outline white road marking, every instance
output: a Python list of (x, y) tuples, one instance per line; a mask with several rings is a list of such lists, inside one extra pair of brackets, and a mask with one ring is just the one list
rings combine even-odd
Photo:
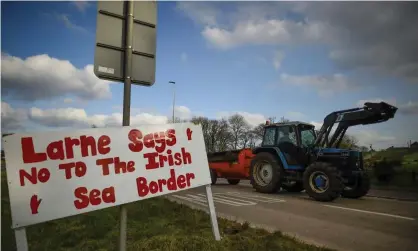
[(352, 211), (365, 213), (378, 215), (385, 216), (402, 219), (409, 220), (414, 220), (416, 219), (408, 217), (397, 215), (389, 214), (376, 212), (363, 210), (356, 209), (343, 207), (336, 206), (330, 205), (324, 205), (324, 206), (333, 208), (337, 208), (339, 209)]
[[(227, 204), (235, 206), (252, 206), (257, 204), (257, 203), (249, 201), (242, 200), (228, 197), (222, 196), (218, 194), (213, 194), (213, 200), (220, 203)], [(191, 196), (200, 196), (204, 198), (207, 196), (203, 194), (198, 194), (196, 195), (188, 195)]]
[(274, 203), (281, 202), (285, 202), (285, 200), (272, 198), (270, 197), (265, 197), (265, 196), (241, 194), (238, 192), (228, 192), (226, 193), (230, 196), (234, 196), (234, 197), (250, 199), (256, 201), (267, 203)]
[[(257, 205), (257, 202), (270, 203), (285, 202), (284, 200), (278, 199), (274, 199), (257, 195), (247, 195), (241, 194), (237, 192), (230, 193), (213, 193), (213, 198), (214, 202), (215, 202), (232, 206), (252, 206)], [(173, 197), (184, 200), (204, 206), (207, 206), (207, 200), (205, 194), (201, 193), (202, 194), (192, 194), (176, 195), (172, 195)]]

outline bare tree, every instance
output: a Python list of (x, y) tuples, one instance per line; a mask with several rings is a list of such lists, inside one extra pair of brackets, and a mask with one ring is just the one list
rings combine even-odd
[(276, 117), (274, 116), (272, 116), (268, 118), (268, 121), (271, 123), (275, 123), (276, 121)]
[(290, 122), (290, 120), (285, 118), (285, 117), (282, 116), (280, 120), (281, 123)]
[(190, 121), (186, 119), (182, 119), (178, 117), (174, 117), (174, 122), (173, 119), (170, 119), (166, 122), (171, 123), (183, 123), (188, 122)]
[(245, 132), (249, 130), (249, 126), (245, 119), (242, 115), (236, 114), (229, 117), (228, 120), (229, 125), (232, 136), (232, 140), (231, 143), (232, 149), (238, 149), (242, 140), (242, 138)]
[(218, 121), (218, 129), (216, 135), (216, 144), (214, 148), (214, 151), (224, 151), (229, 150), (230, 143), (232, 139), (232, 135), (229, 129), (229, 125), (227, 120), (223, 119), (222, 119)]
[(357, 149), (360, 147), (356, 144), (358, 144), (358, 139), (353, 136), (348, 135), (346, 134), (341, 141), (341, 142), (339, 147), (343, 149)]

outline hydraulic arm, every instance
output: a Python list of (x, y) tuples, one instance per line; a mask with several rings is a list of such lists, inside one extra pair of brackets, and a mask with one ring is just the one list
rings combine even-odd
[[(366, 102), (362, 108), (356, 108), (338, 111), (333, 112), (326, 116), (324, 120), (323, 124), (318, 134), (315, 142), (315, 146), (322, 147), (333, 147), (334, 143), (337, 148), (341, 142), (348, 128), (352, 126), (372, 124), (384, 122), (394, 117), (395, 114), (398, 108), (384, 102), (376, 103)], [(338, 126), (330, 140), (328, 137), (335, 123), (338, 123)]]

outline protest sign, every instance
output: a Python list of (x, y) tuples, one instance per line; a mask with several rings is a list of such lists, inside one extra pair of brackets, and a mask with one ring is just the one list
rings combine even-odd
[(4, 139), (4, 147), (7, 164), (7, 172), (13, 227), (18, 228), (65, 217), (172, 193), (183, 190), (210, 184), (211, 180), (201, 126), (188, 123), (180, 124), (148, 125), (133, 127), (106, 128), (22, 134), (14, 134)]

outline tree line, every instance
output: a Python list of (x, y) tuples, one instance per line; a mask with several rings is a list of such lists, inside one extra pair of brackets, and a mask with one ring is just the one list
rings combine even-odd
[[(251, 126), (241, 114), (235, 114), (228, 117), (220, 119), (210, 119), (206, 117), (194, 117), (189, 120), (182, 120), (176, 117), (174, 121), (170, 120), (169, 123), (191, 122), (195, 124), (200, 124), (202, 128), (205, 143), (207, 152), (215, 152), (232, 150), (236, 150), (244, 148), (253, 148), (259, 146), (263, 137), (264, 127), (265, 123), (261, 123), (256, 126)], [(353, 136), (346, 134), (343, 139), (340, 145), (340, 148), (349, 149), (349, 148), (364, 151), (368, 151), (368, 148), (358, 144), (358, 140)], [(279, 122), (289, 122), (289, 120), (283, 117), (276, 121), (276, 117), (271, 117), (267, 119), (272, 123)]]

